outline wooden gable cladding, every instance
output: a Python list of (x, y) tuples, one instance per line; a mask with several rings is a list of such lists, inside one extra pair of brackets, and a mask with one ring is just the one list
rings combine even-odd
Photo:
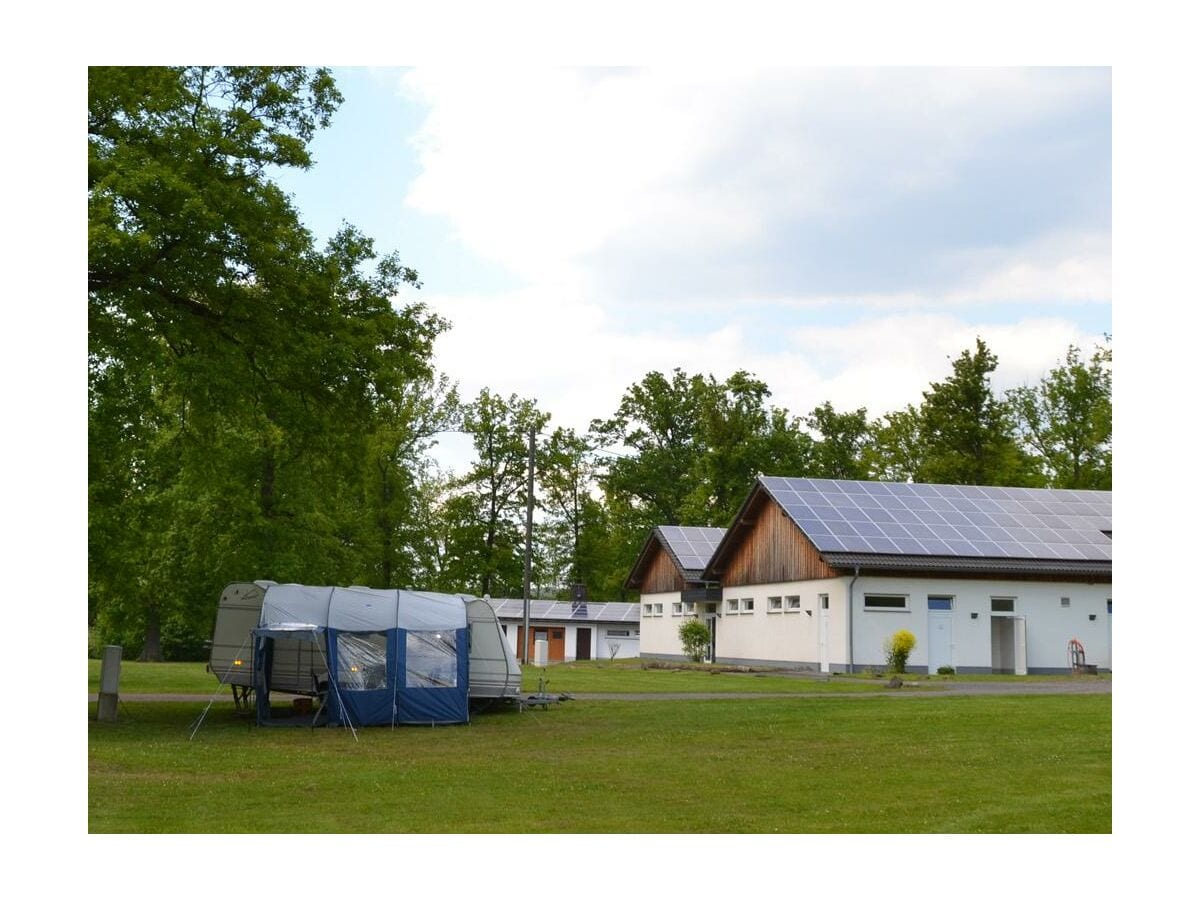
[(684, 579), (670, 556), (660, 544), (655, 550), (645, 570), (646, 573), (639, 591), (644, 594), (656, 593), (675, 592), (683, 590), (685, 586)]
[(740, 531), (736, 545), (730, 549), (720, 581), (722, 585), (728, 587), (829, 578), (837, 577), (840, 573), (824, 562), (816, 548), (766, 492), (762, 491), (756, 500), (742, 514), (744, 526)]

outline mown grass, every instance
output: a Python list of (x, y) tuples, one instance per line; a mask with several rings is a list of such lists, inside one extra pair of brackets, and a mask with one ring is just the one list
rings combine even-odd
[(128, 703), (118, 724), (89, 723), (89, 830), (93, 832), (1095, 832), (1111, 832), (1111, 697), (1107, 695), (980, 697), (840, 697), (739, 700), (565, 702), (545, 711), (479, 713), (468, 726), (360, 729), (358, 743), (346, 729), (257, 729), (228, 705), (215, 705), (193, 742), (187, 732), (204, 703)]
[[(553, 664), (542, 670), (529, 666), (522, 668), (522, 687), (524, 691), (535, 691), (544, 673), (547, 690), (555, 693), (762, 692), (766, 693), (857, 692), (884, 690), (879, 680), (864, 679), (823, 680), (765, 673), (736, 673), (701, 667), (675, 669), (645, 668), (640, 660), (625, 660)], [(123, 661), (121, 667), (120, 690), (121, 694), (182, 694), (211, 695), (218, 687), (217, 677), (206, 671), (204, 663), (150, 663)], [(88, 692), (95, 693), (99, 690), (100, 664), (98, 660), (88, 660)]]

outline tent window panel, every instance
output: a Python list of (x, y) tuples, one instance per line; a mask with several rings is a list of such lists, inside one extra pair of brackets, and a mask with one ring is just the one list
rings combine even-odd
[(387, 635), (383, 632), (364, 633), (338, 633), (337, 638), (338, 670), (338, 687), (347, 690), (379, 690), (387, 688)]
[(408, 631), (406, 637), (406, 687), (456, 687), (458, 670), (457, 637), (455, 630), (441, 631)]

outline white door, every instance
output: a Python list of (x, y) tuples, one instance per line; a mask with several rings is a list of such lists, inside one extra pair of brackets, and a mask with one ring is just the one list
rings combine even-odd
[(828, 624), (829, 612), (827, 595), (820, 595), (818, 599), (819, 647), (819, 671), (827, 674), (830, 670), (828, 644)]
[(1014, 670), (1017, 675), (1028, 675), (1026, 655), (1026, 618), (1017, 616), (1013, 621), (1014, 653)]
[(938, 669), (944, 666), (953, 666), (953, 632), (952, 625), (953, 613), (949, 610), (929, 609), (928, 614), (928, 673), (936, 673)]

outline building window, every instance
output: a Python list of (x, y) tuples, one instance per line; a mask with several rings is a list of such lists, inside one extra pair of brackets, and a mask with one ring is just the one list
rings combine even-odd
[(1063, 608), (1070, 608), (1070, 597), (1060, 597), (1060, 606)]
[(627, 629), (609, 629), (605, 632), (607, 637), (629, 637), (631, 632)]
[(754, 604), (755, 602), (753, 598), (744, 598), (741, 602), (741, 613), (753, 613), (754, 609)]
[(792, 595), (785, 598), (785, 608), (786, 612), (799, 612), (801, 608), (800, 596), (796, 595)]
[(932, 595), (927, 598), (928, 610), (948, 611), (953, 609), (953, 598), (949, 596), (936, 596)]
[(661, 617), (663, 614), (663, 603), (654, 603), (653, 606), (653, 611), (652, 615), (656, 617)]
[(707, 603), (705, 606), (706, 613), (711, 614), (715, 614), (717, 611), (717, 603)]
[(653, 612), (652, 605), (650, 604), (643, 604), (643, 616), (647, 617), (652, 616)]
[(736, 599), (730, 599), (726, 601), (726, 614), (735, 615), (738, 613), (738, 605), (739, 601)]
[(829, 598), (828, 594), (820, 594), (819, 596), (821, 609), (825, 610), (829, 610)]
[(1015, 598), (1001, 598), (993, 597), (991, 600), (991, 611), (994, 613), (1011, 613), (1015, 611)]
[(691, 616), (695, 615), (695, 603), (692, 601), (685, 601), (683, 604), (683, 611), (685, 615)]
[(768, 597), (768, 613), (778, 613), (783, 611), (783, 599), (780, 595), (775, 597)]
[(676, 603), (672, 603), (672, 616), (677, 617), (682, 616), (683, 612), (683, 605), (680, 601)]
[(864, 609), (874, 611), (908, 611), (908, 597), (903, 595), (865, 595), (864, 600)]

